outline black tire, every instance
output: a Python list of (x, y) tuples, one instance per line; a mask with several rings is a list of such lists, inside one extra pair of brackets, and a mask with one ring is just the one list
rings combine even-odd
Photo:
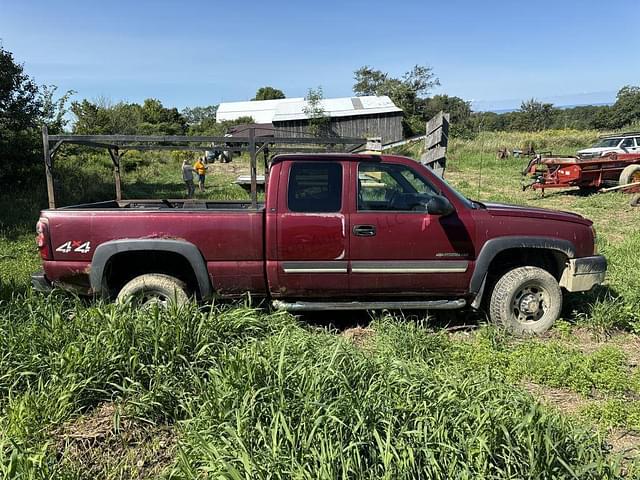
[(624, 185), (635, 182), (640, 181), (640, 164), (632, 164), (624, 168), (620, 175), (619, 180), (619, 185)]
[(118, 294), (116, 301), (119, 303), (124, 303), (131, 302), (142, 308), (146, 308), (156, 304), (165, 309), (169, 304), (182, 305), (188, 303), (189, 299), (185, 283), (174, 277), (163, 274), (145, 274), (136, 277), (124, 285)]
[(506, 328), (516, 334), (540, 334), (548, 330), (559, 317), (562, 306), (562, 292), (556, 279), (547, 271), (538, 267), (526, 266), (516, 268), (507, 272), (499, 279), (494, 288), (490, 300), (490, 317), (493, 322)]

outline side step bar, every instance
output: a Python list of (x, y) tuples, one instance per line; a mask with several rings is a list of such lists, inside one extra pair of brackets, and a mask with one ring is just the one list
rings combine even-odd
[(428, 310), (432, 309), (449, 310), (458, 309), (464, 307), (467, 302), (463, 299), (455, 300), (408, 301), (385, 301), (363, 302), (352, 301), (338, 302), (324, 302), (302, 301), (289, 302), (278, 300), (274, 300), (272, 304), (274, 308), (293, 312), (300, 311), (350, 310), (380, 310), (385, 309), (394, 310), (411, 309)]

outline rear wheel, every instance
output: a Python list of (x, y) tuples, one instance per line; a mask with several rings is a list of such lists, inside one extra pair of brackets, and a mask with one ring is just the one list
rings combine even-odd
[(167, 308), (170, 304), (183, 305), (189, 301), (189, 297), (184, 282), (172, 276), (161, 274), (145, 274), (134, 278), (125, 285), (120, 291), (117, 297), (117, 303), (131, 303), (136, 306), (142, 308), (149, 308), (155, 306), (162, 308)]
[(547, 271), (538, 267), (527, 266), (516, 268), (505, 273), (498, 281), (493, 290), (490, 301), (490, 316), (492, 321), (518, 334), (539, 334), (548, 330), (559, 317), (562, 305), (562, 292), (556, 279)]
[(634, 164), (628, 166), (624, 168), (620, 175), (619, 180), (619, 185), (624, 185), (632, 183), (640, 182), (640, 165)]

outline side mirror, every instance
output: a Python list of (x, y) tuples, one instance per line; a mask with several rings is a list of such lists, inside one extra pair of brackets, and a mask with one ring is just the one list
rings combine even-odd
[(456, 210), (451, 203), (446, 197), (439, 195), (435, 195), (429, 199), (426, 205), (427, 214), (445, 216), (452, 213)]

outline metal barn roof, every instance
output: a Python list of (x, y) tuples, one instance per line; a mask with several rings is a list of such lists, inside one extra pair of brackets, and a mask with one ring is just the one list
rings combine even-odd
[(304, 102), (304, 98), (286, 98), (288, 99), (267, 100), (257, 101), (225, 102), (220, 104), (216, 113), (216, 121), (235, 120), (241, 117), (251, 116), (256, 123), (271, 123), (276, 111), (280, 105), (285, 105), (289, 103)]
[[(234, 120), (243, 116), (251, 116), (257, 123), (263, 123), (296, 120), (303, 120), (308, 118), (304, 111), (309, 103), (302, 98), (292, 98), (290, 99), (221, 103), (217, 112), (217, 121)], [(320, 104), (328, 117), (340, 117), (403, 112), (391, 100), (388, 96), (363, 96), (359, 97), (351, 97), (323, 99)]]

